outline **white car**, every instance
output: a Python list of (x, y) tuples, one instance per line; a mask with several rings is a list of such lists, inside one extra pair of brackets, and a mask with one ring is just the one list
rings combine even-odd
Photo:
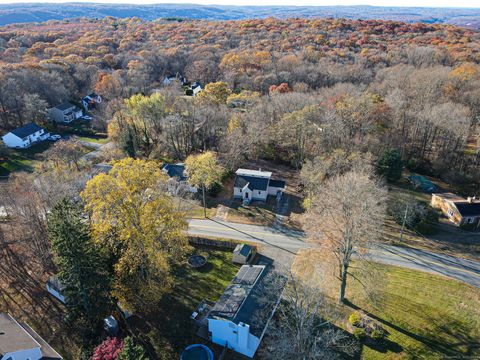
[(85, 120), (91, 121), (93, 118), (92, 117), (88, 115), (84, 115), (83, 118)]
[(54, 135), (50, 135), (48, 138), (48, 140), (52, 141), (56, 141), (61, 139), (61, 136), (57, 134), (52, 134)]

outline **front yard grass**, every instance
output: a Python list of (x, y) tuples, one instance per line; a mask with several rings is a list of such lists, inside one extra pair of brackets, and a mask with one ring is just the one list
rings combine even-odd
[(34, 170), (35, 162), (38, 161), (38, 156), (48, 149), (52, 146), (53, 142), (47, 141), (43, 141), (26, 149), (11, 149), (9, 154), (6, 158), (6, 160), (0, 162), (0, 176), (9, 176), (10, 173), (18, 171), (22, 171), (31, 172)]
[[(211, 248), (196, 248), (209, 254), (208, 263), (204, 268), (194, 269), (185, 264), (176, 269), (174, 277), (174, 286), (173, 291), (162, 299), (155, 312), (134, 323), (135, 333), (141, 333), (143, 338), (149, 342), (160, 359), (178, 359), (183, 348), (190, 344), (202, 341), (195, 334), (195, 330), (190, 319), (192, 313), (203, 299), (215, 301), (222, 295), (225, 289), (240, 268), (231, 262), (231, 251), (224, 251)], [(204, 343), (211, 347), (211, 345), (206, 342)]]
[(381, 323), (390, 335), (385, 345), (381, 346), (363, 345), (362, 359), (408, 359), (475, 358), (480, 357), (480, 289), (468, 285), (451, 279), (422, 272), (386, 265), (378, 265), (383, 273), (385, 281), (377, 296), (377, 304), (373, 304), (363, 296), (361, 285), (357, 282), (350, 282), (347, 288), (347, 297), (354, 307), (359, 307), (370, 314)]
[(91, 143), (98, 144), (102, 144), (102, 145), (106, 144), (110, 142), (110, 139), (106, 137), (87, 136), (76, 136), (78, 140)]
[(241, 200), (232, 200), (228, 212), (227, 221), (247, 224), (268, 226), (272, 225), (275, 219), (275, 210), (276, 202), (275, 197), (269, 196), (266, 203), (258, 202), (252, 202), (250, 205), (244, 206)]

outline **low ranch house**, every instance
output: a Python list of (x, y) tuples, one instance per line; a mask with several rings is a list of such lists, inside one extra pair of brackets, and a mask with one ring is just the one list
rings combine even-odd
[(267, 171), (243, 169), (238, 169), (236, 172), (236, 176), (234, 184), (234, 199), (241, 199), (245, 201), (266, 201), (268, 196), (281, 196), (286, 188), (285, 181), (272, 179), (272, 173)]
[(480, 200), (470, 197), (466, 199), (455, 194), (451, 193), (440, 193), (436, 194), (432, 194), (431, 205), (434, 208), (441, 210), (446, 217), (457, 226), (461, 227), (465, 227), (480, 230)]

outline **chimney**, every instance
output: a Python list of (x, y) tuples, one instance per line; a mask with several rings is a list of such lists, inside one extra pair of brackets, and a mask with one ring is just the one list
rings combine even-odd
[(261, 172), (262, 170), (260, 166), (258, 171)]
[(470, 197), (467, 197), (467, 202), (471, 204), (473, 202), (474, 198)]

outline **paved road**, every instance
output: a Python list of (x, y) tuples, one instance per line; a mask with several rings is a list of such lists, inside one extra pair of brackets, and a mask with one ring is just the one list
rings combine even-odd
[[(463, 281), (476, 287), (480, 287), (480, 262), (462, 259), (418, 249), (398, 247), (380, 244), (368, 250), (370, 257), (373, 261), (439, 274)], [(280, 228), (240, 224), (214, 220), (204, 220), (190, 219), (188, 232), (192, 235), (225, 238), (262, 244), (263, 246), (272, 248), (295, 255), (298, 251), (313, 246), (306, 242), (304, 232)]]

